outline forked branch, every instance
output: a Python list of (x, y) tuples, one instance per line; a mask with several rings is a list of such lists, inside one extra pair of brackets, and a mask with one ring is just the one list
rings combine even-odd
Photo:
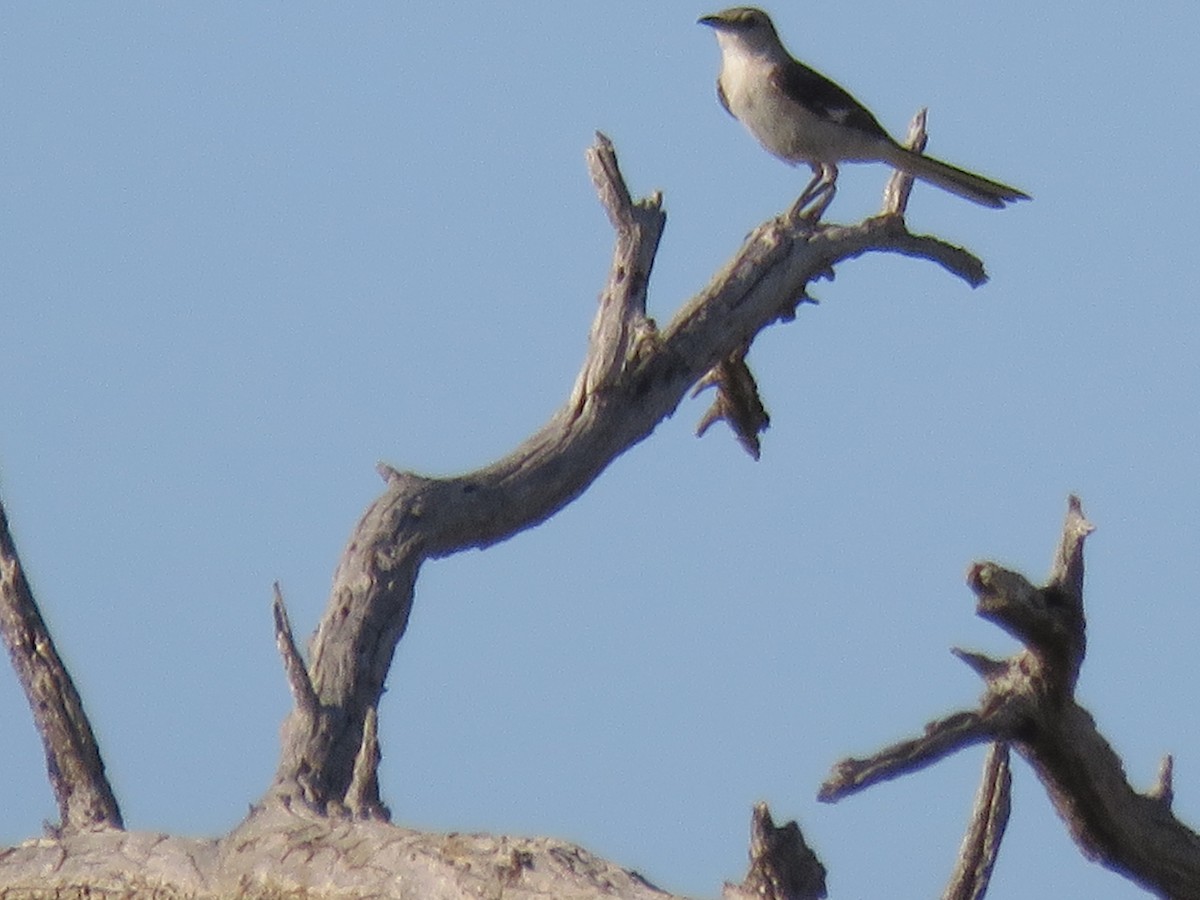
[(1156, 786), (1149, 793), (1139, 793), (1128, 783), (1121, 760), (1097, 728), (1091, 715), (1075, 701), (1073, 692), (1086, 647), (1083, 605), (1083, 544), (1093, 527), (1084, 516), (1077, 498), (1071, 497), (1058, 551), (1048, 583), (1038, 588), (1022, 575), (990, 562), (976, 563), (968, 570), (968, 583), (978, 598), (977, 613), (1004, 628), (1024, 643), (1026, 649), (1006, 660), (993, 660), (978, 654), (956, 651), (984, 679), (986, 688), (977, 710), (959, 713), (928, 726), (922, 736), (896, 744), (866, 759), (839, 762), (821, 789), (820, 798), (832, 802), (881, 780), (909, 773), (963, 747), (985, 740), (1008, 742), (1032, 766), (1083, 854), (1158, 894), (1173, 898), (1200, 898), (1200, 836), (1175, 818), (1171, 810), (1171, 763), (1165, 762)]
[[(397, 642), (407, 626), (418, 570), (425, 559), (496, 543), (545, 520), (580, 494), (617, 456), (647, 437), (701, 379), (723, 361), (743, 358), (757, 333), (774, 322), (791, 319), (812, 280), (828, 276), (837, 263), (873, 251), (894, 252), (932, 260), (975, 286), (986, 280), (981, 262), (966, 251), (936, 239), (909, 234), (902, 219), (903, 202), (892, 200), (883, 215), (848, 227), (800, 225), (780, 216), (756, 228), (731, 260), (660, 330), (646, 314), (647, 289), (665, 218), (659, 194), (640, 200), (631, 199), (609, 140), (600, 135), (588, 152), (589, 171), (615, 232), (613, 259), (592, 328), (586, 358), (566, 403), (547, 424), (506, 457), (482, 469), (456, 477), (432, 478), (383, 466), (387, 489), (366, 511), (349, 540), (336, 573), (330, 600), (314, 638), (306, 672), (317, 702), (308, 704), (303, 688), (297, 692), (293, 659), (287, 663), (298, 705), (287, 723), (279, 768), (267, 800), (299, 799), (318, 811), (346, 810), (352, 780), (357, 782), (354, 806), (382, 809), (370, 780), (353, 774), (369, 712), (376, 709)], [(755, 434), (766, 413), (749, 405), (744, 427)], [(752, 378), (741, 381), (746, 397), (758, 397)]]

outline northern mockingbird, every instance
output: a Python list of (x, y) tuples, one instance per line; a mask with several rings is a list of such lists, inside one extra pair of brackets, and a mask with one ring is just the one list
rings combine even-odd
[(904, 148), (889, 136), (872, 114), (843, 88), (791, 57), (767, 14), (754, 7), (735, 7), (697, 20), (714, 29), (723, 57), (717, 84), (718, 98), (726, 111), (742, 122), (769, 152), (791, 164), (808, 163), (815, 175), (791, 209), (794, 217), (819, 198), (809, 215), (818, 221), (836, 191), (837, 165), (842, 162), (884, 162), (915, 177), (980, 204), (997, 208), (1029, 196), (1022, 191)]

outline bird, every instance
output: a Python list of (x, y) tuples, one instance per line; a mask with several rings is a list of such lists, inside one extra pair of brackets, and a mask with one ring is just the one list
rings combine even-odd
[(713, 29), (723, 57), (716, 92), (723, 108), (742, 123), (769, 153), (792, 165), (807, 163), (815, 174), (789, 214), (796, 218), (809, 206), (807, 215), (817, 222), (834, 197), (839, 162), (883, 162), (910, 175), (983, 206), (1000, 208), (1019, 200), (1031, 199), (1023, 191), (905, 148), (890, 136), (873, 114), (841, 86), (790, 56), (769, 16), (759, 8), (733, 7), (697, 20)]

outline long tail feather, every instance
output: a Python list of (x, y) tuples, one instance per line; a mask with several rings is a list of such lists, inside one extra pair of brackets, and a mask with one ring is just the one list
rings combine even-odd
[(896, 145), (886, 161), (919, 179), (982, 205), (999, 209), (1018, 200), (1030, 199), (1029, 195), (1015, 188), (956, 167), (931, 157), (916, 153)]

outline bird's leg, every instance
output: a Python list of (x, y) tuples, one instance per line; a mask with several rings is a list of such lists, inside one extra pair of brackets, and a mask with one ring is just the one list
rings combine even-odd
[(800, 208), (808, 202), (814, 196), (814, 190), (824, 180), (824, 171), (822, 166), (815, 165), (812, 167), (813, 175), (796, 202), (795, 207)]
[(818, 223), (836, 194), (836, 182), (838, 171), (836, 165), (828, 163), (813, 163), (812, 168), (814, 173), (813, 177), (788, 212), (787, 217), (790, 222), (796, 223), (802, 218), (807, 219), (813, 224)]
[(787, 220), (794, 222), (801, 218), (804, 208), (813, 200), (816, 190), (823, 180), (824, 174), (822, 167), (813, 164), (813, 176), (787, 213)]
[(809, 213), (814, 223), (819, 222), (836, 195), (836, 182), (838, 175), (838, 170), (836, 165), (828, 163), (821, 164), (822, 184), (814, 196), (813, 207)]

